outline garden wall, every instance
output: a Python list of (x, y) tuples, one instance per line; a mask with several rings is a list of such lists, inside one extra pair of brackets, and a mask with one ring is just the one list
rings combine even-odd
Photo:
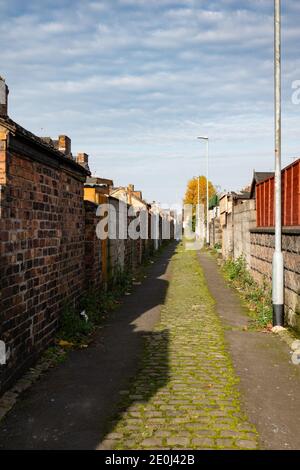
[[(291, 229), (287, 228), (283, 228), (282, 245), (285, 269), (284, 271), (285, 293), (285, 314), (287, 323), (300, 331), (300, 228)], [(250, 266), (251, 272), (255, 280), (260, 284), (265, 281), (270, 283), (271, 288), (272, 270), (272, 258), (274, 251), (274, 229), (262, 228), (253, 228), (250, 232), (250, 239), (251, 243), (250, 250)]]

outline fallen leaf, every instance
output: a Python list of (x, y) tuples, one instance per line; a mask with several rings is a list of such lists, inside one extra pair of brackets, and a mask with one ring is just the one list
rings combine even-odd
[(70, 348), (74, 347), (74, 343), (70, 342), (66, 340), (59, 340), (58, 345), (64, 348)]

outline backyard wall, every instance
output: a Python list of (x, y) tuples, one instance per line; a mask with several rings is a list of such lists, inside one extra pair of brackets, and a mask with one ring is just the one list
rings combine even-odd
[[(60, 136), (60, 142), (66, 143), (65, 150), (58, 151), (51, 140), (38, 138), (9, 119), (0, 119), (0, 340), (4, 342), (8, 353), (6, 363), (0, 365), (0, 394), (9, 387), (28, 367), (34, 363), (44, 349), (53, 342), (65, 304), (72, 305), (79, 312), (84, 294), (91, 289), (107, 289), (121, 271), (134, 271), (148, 255), (162, 244), (162, 217), (158, 215), (157, 240), (123, 239), (118, 236), (119, 200), (103, 195), (101, 202), (110, 202), (115, 208), (117, 215), (117, 237), (102, 241), (97, 237), (96, 228), (101, 219), (97, 213), (98, 204), (84, 200), (84, 183), (89, 172), (86, 168), (87, 154), (82, 167), (73, 158), (71, 152), (71, 141), (65, 136)], [(126, 216), (127, 228), (135, 216)], [(147, 214), (150, 222), (150, 206)]]
[(209, 224), (209, 232), (210, 236), (209, 240), (210, 242), (210, 246), (213, 247), (217, 245), (221, 246), (222, 242), (222, 231), (220, 223), (220, 218), (218, 217), (214, 217), (216, 218), (212, 218)]
[(255, 200), (245, 200), (233, 206), (233, 224), (234, 224), (232, 248), (233, 248), (233, 255), (235, 260), (241, 256), (243, 256), (246, 261), (248, 266), (250, 266), (251, 251), (250, 247), (251, 243), (250, 238), (250, 230), (256, 226), (256, 219)]
[[(285, 314), (287, 323), (300, 331), (300, 228), (291, 229), (287, 228), (283, 228), (282, 246), (284, 258), (285, 272), (284, 271), (285, 285)], [(264, 228), (253, 228), (250, 232), (251, 247), (250, 248), (250, 266), (253, 277), (259, 283), (267, 282), (271, 286), (272, 262), (272, 258), (274, 250), (274, 229)]]
[(23, 370), (31, 364), (42, 350), (53, 340), (64, 301), (76, 304), (84, 288), (85, 278), (85, 216), (83, 198), (83, 182), (87, 173), (82, 167), (59, 152), (51, 149), (10, 123), (11, 131), (0, 126), (2, 171), (0, 234), (0, 280), (1, 286), (0, 309), (0, 339), (5, 342), (9, 353), (8, 363), (0, 368), (0, 390), (6, 388)]
[(103, 268), (102, 264), (104, 251), (102, 247), (102, 241), (97, 237), (96, 230), (97, 225), (100, 219), (97, 215), (97, 211), (98, 205), (92, 202), (84, 200), (85, 216), (85, 254), (84, 258), (85, 266), (85, 288), (88, 290), (92, 289), (99, 290), (105, 282), (103, 274)]

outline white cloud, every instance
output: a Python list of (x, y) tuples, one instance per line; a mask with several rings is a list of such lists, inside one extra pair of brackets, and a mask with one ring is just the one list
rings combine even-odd
[[(0, 0), (2, 20), (0, 27), (2, 75), (6, 76), (10, 89), (10, 108), (12, 117), (35, 132), (56, 135), (65, 131), (72, 137), (74, 150), (85, 150), (90, 153), (96, 170), (108, 176), (120, 178), (120, 183), (127, 184), (126, 162), (134, 162), (144, 174), (135, 176), (150, 196), (153, 181), (147, 180), (147, 174), (157, 173), (156, 181), (161, 183), (161, 196), (153, 194), (153, 198), (163, 199), (165, 194), (178, 194), (184, 190), (185, 180), (198, 169), (199, 148), (194, 138), (200, 129), (211, 136), (217, 164), (211, 168), (217, 184), (233, 188), (240, 187), (240, 174), (232, 170), (239, 158), (243, 158), (242, 177), (245, 181), (254, 166), (265, 168), (261, 156), (272, 163), (273, 147), (273, 4), (268, 0), (221, 0), (208, 2), (203, 0), (126, 0), (110, 1), (49, 0), (25, 2), (14, 0), (9, 4)], [(291, 82), (300, 78), (300, 62), (298, 56), (300, 8), (294, 0), (286, 0), (283, 19), (284, 156), (295, 152), (299, 145), (297, 141), (299, 110), (291, 102)], [(165, 185), (166, 177), (172, 164), (172, 181)], [(120, 170), (116, 162), (124, 162)], [(103, 159), (103, 155), (114, 157)]]

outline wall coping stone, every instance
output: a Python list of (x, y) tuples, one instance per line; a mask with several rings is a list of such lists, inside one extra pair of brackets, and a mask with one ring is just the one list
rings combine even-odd
[[(250, 229), (250, 233), (267, 234), (275, 234), (275, 230), (274, 227), (255, 227)], [(283, 227), (282, 230), (282, 234), (285, 235), (300, 235), (300, 226), (296, 226), (294, 227)]]

